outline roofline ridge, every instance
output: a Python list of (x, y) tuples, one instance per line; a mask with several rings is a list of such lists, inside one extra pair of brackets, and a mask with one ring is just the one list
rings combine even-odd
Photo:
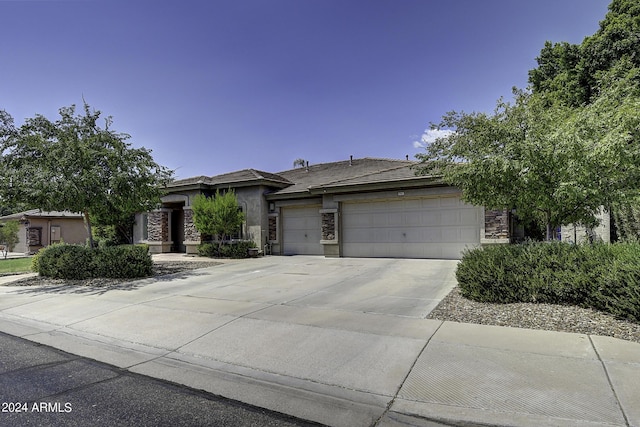
[(387, 172), (398, 169), (406, 168), (408, 165), (404, 164), (402, 165), (396, 165), (382, 170), (372, 171), (351, 177), (347, 178), (340, 179), (321, 184), (307, 187), (310, 188), (319, 188), (332, 185), (344, 181), (348, 181), (376, 174)]

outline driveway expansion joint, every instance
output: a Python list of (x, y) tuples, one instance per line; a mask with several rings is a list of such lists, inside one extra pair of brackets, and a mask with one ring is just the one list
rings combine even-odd
[(419, 359), (426, 349), (429, 344), (433, 338), (437, 333), (444, 323), (444, 321), (440, 321), (440, 323), (432, 334), (426, 341), (420, 352), (418, 354), (398, 387), (394, 395), (387, 405), (384, 411), (376, 421), (372, 425), (372, 427), (378, 426), (382, 420), (389, 412), (393, 404), (397, 398), (400, 391), (404, 385)]
[(589, 340), (592, 347), (603, 369), (608, 383), (610, 388), (613, 395), (627, 427), (631, 426), (629, 419), (627, 415), (624, 410), (623, 406), (613, 384), (610, 374), (607, 368), (606, 364), (599, 353), (592, 339), (591, 335), (588, 335)]

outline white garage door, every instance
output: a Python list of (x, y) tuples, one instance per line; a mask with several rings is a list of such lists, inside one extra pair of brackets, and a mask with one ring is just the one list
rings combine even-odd
[(390, 200), (364, 202), (342, 203), (342, 223), (343, 255), (351, 257), (384, 257), (460, 259), (462, 250), (466, 247), (478, 245), (480, 240), (480, 229), (482, 217), (482, 208), (466, 204), (457, 197), (439, 197), (433, 198)]
[(282, 216), (283, 238), (283, 253), (286, 255), (324, 255), (324, 250), (320, 243), (321, 237), (321, 217), (319, 211), (321, 207), (319, 204), (315, 206), (293, 207), (283, 208)]

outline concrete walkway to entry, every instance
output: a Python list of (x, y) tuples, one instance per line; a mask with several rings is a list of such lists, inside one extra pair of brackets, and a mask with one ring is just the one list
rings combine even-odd
[(430, 426), (457, 423), (520, 426), (640, 426), (640, 344), (603, 337), (453, 323), (424, 319), (455, 284), (455, 261), (370, 259), (299, 257), (269, 257), (229, 262), (193, 272), (133, 282), (125, 288), (32, 287), (0, 286), (0, 331), (124, 368), (130, 371), (175, 382), (268, 409), (333, 426)]

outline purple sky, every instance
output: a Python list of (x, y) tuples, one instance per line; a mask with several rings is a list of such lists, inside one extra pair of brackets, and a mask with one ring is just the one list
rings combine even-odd
[(294, 160), (302, 157), (313, 164), (362, 157), (412, 158), (421, 149), (414, 146), (431, 121), (436, 123), (447, 110), (491, 111), (500, 96), (510, 97), (512, 86), (526, 87), (527, 73), (546, 40), (578, 43), (595, 32), (606, 13), (609, 0), (218, 0), (0, 1), (0, 108), (9, 112), (19, 124), (38, 113), (57, 120), (57, 108), (74, 104), (81, 106), (83, 97), (92, 107), (114, 117), (113, 129), (132, 135), (131, 144), (152, 149), (156, 161), (175, 170), (177, 177), (213, 175), (249, 167), (274, 172), (291, 168)]

